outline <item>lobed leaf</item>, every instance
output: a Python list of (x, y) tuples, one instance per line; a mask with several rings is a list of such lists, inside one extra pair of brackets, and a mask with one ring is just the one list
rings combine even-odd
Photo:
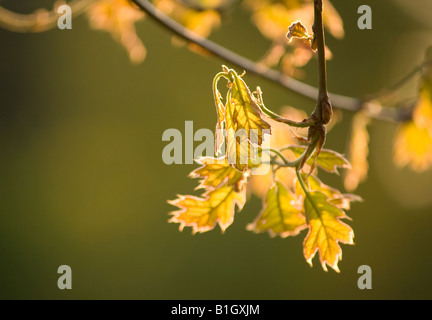
[(341, 218), (347, 218), (343, 210), (328, 202), (329, 197), (321, 191), (313, 191), (307, 193), (304, 203), (304, 208), (309, 227), (309, 231), (304, 241), (304, 255), (308, 263), (312, 266), (312, 260), (318, 250), (319, 251), (320, 261), (324, 270), (327, 271), (327, 264), (337, 272), (341, 272), (338, 267), (338, 263), (342, 258), (342, 251), (338, 243), (353, 244), (354, 233), (350, 226), (340, 221)]
[(213, 229), (218, 223), (223, 232), (233, 222), (236, 205), (240, 211), (245, 203), (246, 199), (244, 190), (240, 192), (236, 192), (234, 186), (225, 185), (205, 193), (203, 198), (191, 196), (179, 196), (178, 199), (168, 202), (172, 205), (179, 207), (181, 209), (171, 213), (172, 216), (169, 222), (180, 223), (180, 231), (186, 226), (192, 227), (193, 233), (199, 232), (202, 233)]
[(311, 38), (311, 36), (308, 32), (307, 28), (299, 21), (295, 21), (297, 22), (292, 23), (288, 29), (287, 37), (291, 42), (292, 38), (309, 39)]

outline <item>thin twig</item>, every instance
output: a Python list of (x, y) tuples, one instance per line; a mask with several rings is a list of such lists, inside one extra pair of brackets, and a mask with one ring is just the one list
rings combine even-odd
[[(271, 81), (301, 96), (315, 101), (318, 93), (318, 89), (314, 87), (285, 75), (277, 71), (256, 63), (229, 50), (213, 42), (194, 33), (173, 20), (156, 8), (148, 0), (130, 0), (133, 2), (150, 17), (171, 32), (184, 39), (189, 42), (196, 44), (215, 56), (227, 62), (237, 66), (250, 73)], [(405, 110), (401, 110), (393, 108), (385, 107), (378, 103), (371, 101), (330, 93), (329, 94), (330, 99), (334, 108), (356, 112), (363, 109), (370, 118), (383, 121), (396, 122), (408, 121), (411, 117), (412, 113)]]

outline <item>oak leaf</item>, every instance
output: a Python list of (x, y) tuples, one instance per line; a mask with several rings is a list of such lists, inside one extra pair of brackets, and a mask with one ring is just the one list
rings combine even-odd
[(309, 231), (304, 241), (304, 255), (308, 263), (312, 266), (312, 260), (318, 250), (322, 268), (327, 272), (327, 265), (339, 273), (338, 263), (342, 258), (342, 251), (338, 243), (353, 244), (354, 233), (350, 226), (340, 221), (341, 218), (347, 218), (343, 210), (328, 202), (329, 197), (321, 191), (308, 192), (304, 200), (304, 208), (309, 227)]
[(181, 196), (177, 199), (172, 201), (167, 201), (172, 205), (179, 207), (181, 209), (171, 213), (172, 216), (169, 222), (180, 223), (180, 231), (186, 226), (192, 227), (192, 233), (198, 232), (202, 233), (213, 229), (218, 224), (223, 232), (232, 224), (236, 205), (240, 211), (246, 202), (245, 191), (237, 192), (234, 187), (225, 185), (205, 193), (202, 198), (193, 196)]

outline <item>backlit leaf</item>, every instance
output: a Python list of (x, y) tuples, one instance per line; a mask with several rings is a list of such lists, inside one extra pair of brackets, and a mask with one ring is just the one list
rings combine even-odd
[(343, 210), (333, 205), (328, 202), (329, 197), (320, 191), (311, 191), (304, 200), (304, 207), (309, 226), (309, 231), (304, 241), (304, 255), (308, 263), (312, 266), (312, 260), (318, 250), (319, 251), (320, 261), (323, 268), (327, 272), (327, 266), (329, 266), (339, 273), (338, 263), (342, 258), (342, 251), (338, 243), (353, 244), (354, 233), (350, 226), (340, 221), (341, 218), (347, 218)]
[(305, 218), (302, 212), (302, 205), (297, 200), (295, 196), (290, 192), (286, 188), (282, 183), (276, 182), (268, 191), (265, 201), (265, 206), (258, 217), (253, 223), (248, 225), (247, 229), (257, 232), (261, 232), (268, 231), (272, 237), (278, 235), (282, 237), (292, 236), (297, 234), (306, 227), (306, 223)]
[(418, 172), (424, 171), (430, 168), (432, 164), (432, 131), (428, 128), (420, 128), (412, 121), (400, 125), (396, 134), (394, 149), (394, 159), (396, 164), (401, 167), (408, 165), (414, 170)]
[(423, 83), (419, 98), (415, 107), (413, 114), (413, 120), (402, 124), (399, 127), (396, 134), (394, 148), (394, 160), (397, 165), (401, 167), (408, 165), (414, 170), (418, 172), (424, 171), (432, 167), (432, 83), (430, 79), (425, 79)]
[(263, 120), (261, 111), (256, 100), (252, 95), (249, 89), (244, 81), (235, 71), (231, 69), (230, 74), (233, 78), (233, 79), (229, 104), (231, 108), (231, 113), (233, 124), (235, 131), (240, 130), (244, 130), (247, 132), (249, 140), (258, 145), (262, 145), (263, 135), (263, 130), (267, 130), (267, 133), (270, 133), (270, 127), (269, 123)]
[(308, 32), (307, 28), (299, 21), (292, 23), (288, 29), (287, 37), (291, 42), (292, 38), (308, 39), (312, 37), (311, 36)]
[(171, 213), (172, 216), (169, 222), (180, 223), (180, 231), (186, 226), (192, 227), (193, 233), (200, 232), (205, 232), (214, 228), (218, 222), (223, 232), (230, 226), (234, 219), (235, 207), (237, 206), (240, 211), (243, 207), (245, 202), (245, 191), (236, 192), (234, 186), (228, 186), (226, 185), (203, 194), (203, 198), (192, 196), (181, 196), (177, 199), (169, 202), (171, 204), (180, 208), (180, 210)]

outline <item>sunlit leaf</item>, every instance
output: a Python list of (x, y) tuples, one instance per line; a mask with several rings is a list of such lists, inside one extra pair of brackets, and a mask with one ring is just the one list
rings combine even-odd
[(342, 251), (338, 243), (353, 244), (354, 233), (350, 226), (340, 221), (341, 218), (347, 218), (343, 210), (333, 205), (328, 202), (329, 197), (320, 191), (313, 191), (308, 193), (304, 201), (304, 207), (309, 227), (309, 231), (304, 242), (304, 255), (308, 263), (312, 266), (312, 260), (318, 250), (319, 251), (320, 261), (324, 270), (327, 271), (327, 265), (339, 273), (338, 263), (342, 258)]
[(293, 37), (294, 38), (307, 39), (311, 38), (311, 35), (309, 34), (307, 29), (300, 21), (296, 21), (289, 26), (287, 36), (288, 40), (291, 41)]
[(264, 207), (260, 214), (253, 223), (248, 225), (247, 229), (257, 232), (261, 232), (268, 231), (272, 237), (278, 235), (282, 237), (292, 236), (297, 234), (306, 227), (305, 218), (302, 212), (302, 205), (297, 200), (293, 194), (291, 194), (281, 182), (276, 182), (268, 191), (265, 201)]
[(413, 113), (413, 120), (400, 125), (397, 131), (394, 146), (394, 160), (397, 165), (402, 167), (408, 165), (414, 170), (418, 172), (424, 171), (432, 167), (432, 82), (428, 79), (424, 79), (418, 100)]
[(247, 133), (250, 140), (258, 145), (262, 145), (263, 135), (263, 130), (267, 130), (267, 133), (270, 133), (270, 124), (262, 118), (262, 113), (255, 98), (252, 95), (249, 89), (244, 81), (235, 71), (231, 69), (230, 74), (233, 78), (231, 95), (229, 103), (232, 111), (231, 115), (235, 130), (246, 130)]
[(180, 208), (180, 210), (171, 213), (172, 216), (169, 222), (180, 223), (180, 231), (186, 226), (192, 227), (193, 233), (200, 232), (205, 232), (214, 228), (218, 223), (223, 232), (230, 226), (234, 219), (235, 207), (237, 206), (240, 211), (243, 207), (245, 202), (245, 191), (240, 192), (236, 192), (234, 186), (228, 186), (226, 185), (203, 194), (203, 198), (191, 196), (181, 196), (177, 199), (169, 202), (171, 204)]
[(222, 71), (226, 74), (225, 78), (229, 77), (229, 86), (225, 108), (222, 103), (221, 96), (216, 87), (219, 76), (214, 79), (214, 94), (218, 117), (217, 129), (226, 129), (221, 133), (217, 131), (216, 138), (217, 150), (223, 143), (222, 134), (226, 142), (226, 157), (229, 163), (239, 170), (244, 171), (249, 168), (250, 163), (249, 159), (255, 159), (258, 151), (257, 147), (262, 145), (264, 134), (271, 134), (271, 129), (269, 123), (263, 120), (261, 110), (258, 104), (257, 98), (252, 95), (246, 84), (235, 71), (224, 66)]
[(412, 121), (400, 125), (396, 134), (394, 148), (394, 159), (396, 164), (401, 167), (408, 165), (414, 170), (418, 172), (424, 171), (430, 168), (432, 164), (432, 131), (428, 128), (420, 128)]

